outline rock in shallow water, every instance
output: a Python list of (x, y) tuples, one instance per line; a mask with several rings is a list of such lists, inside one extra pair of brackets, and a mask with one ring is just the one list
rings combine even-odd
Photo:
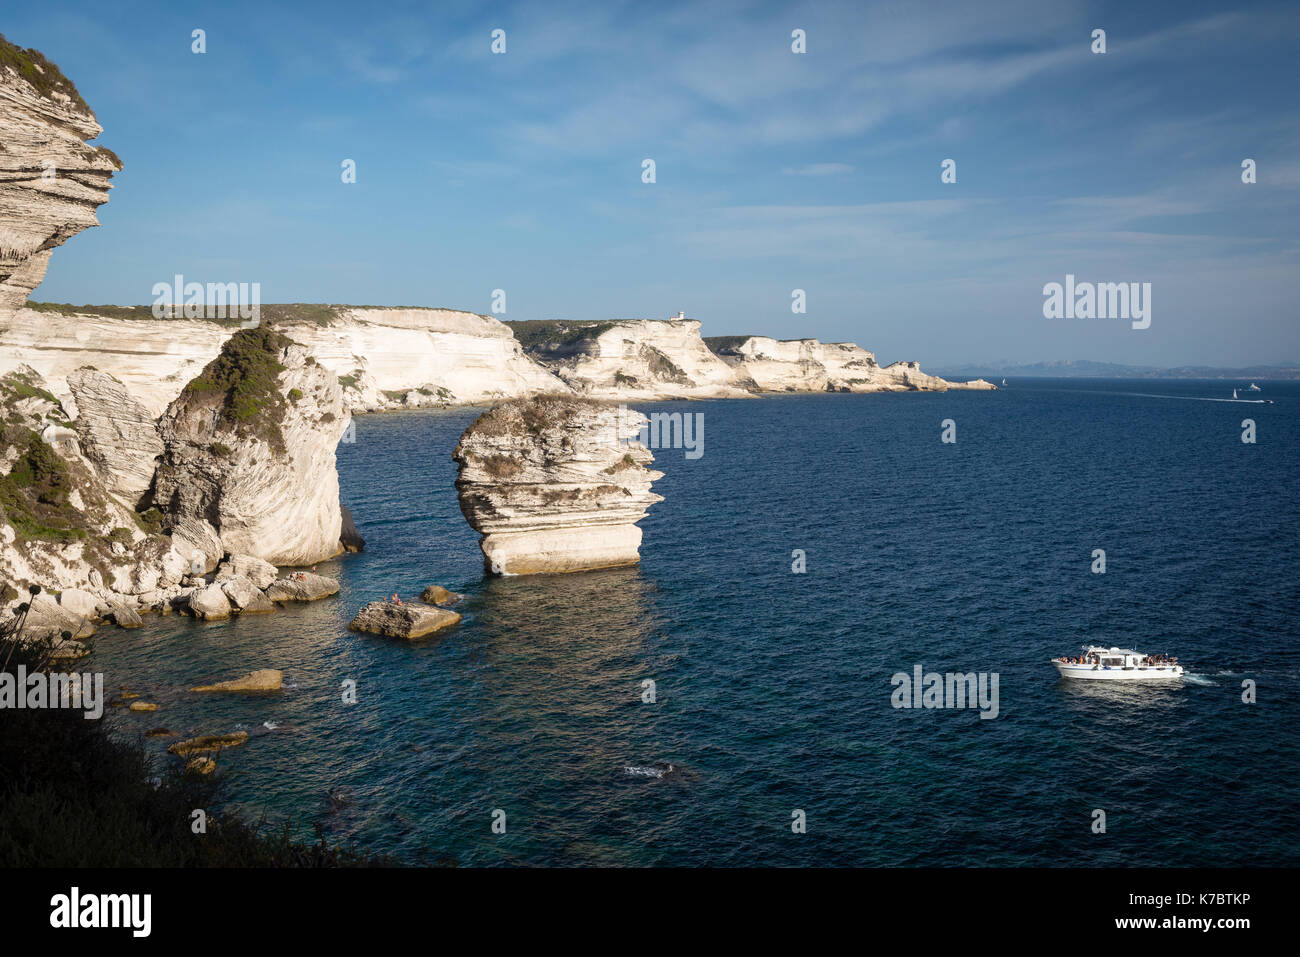
[(219, 566), (216, 573), (216, 579), (220, 581), (233, 578), (244, 577), (251, 581), (254, 586), (260, 590), (268, 588), (279, 576), (277, 568), (270, 563), (250, 555), (234, 554), (229, 556)]
[(461, 620), (461, 616), (453, 612), (431, 605), (416, 603), (371, 602), (362, 609), (349, 625), (350, 630), (392, 637), (397, 637), (409, 639), (423, 637), (454, 626)]
[(141, 627), (143, 623), (139, 614), (136, 610), (124, 605), (117, 605), (105, 617), (119, 627), (126, 629), (132, 629)]
[(452, 592), (447, 589), (437, 585), (430, 585), (424, 589), (420, 596), (420, 600), (428, 604), (439, 605), (447, 605), (454, 604), (464, 599), (464, 595)]
[(249, 737), (248, 732), (239, 731), (228, 734), (215, 734), (203, 735), (173, 744), (168, 749), (169, 753), (185, 757), (195, 754), (207, 753), (220, 751), (224, 748), (237, 746), (246, 743)]
[(271, 669), (263, 669), (244, 675), (239, 678), (208, 685), (197, 686), (189, 689), (193, 692), (265, 692), (282, 690), (283, 672)]
[(313, 601), (336, 594), (339, 590), (338, 581), (308, 572), (299, 572), (285, 578), (278, 579), (266, 589), (266, 597), (274, 602), (293, 601)]
[(240, 576), (219, 583), (223, 591), (233, 607), (242, 614), (267, 613), (275, 609), (274, 603), (251, 581), (247, 578)]
[(216, 584), (211, 584), (190, 594), (188, 601), (188, 609), (195, 617), (205, 620), (219, 620), (229, 618), (232, 612), (231, 604), (221, 586)]

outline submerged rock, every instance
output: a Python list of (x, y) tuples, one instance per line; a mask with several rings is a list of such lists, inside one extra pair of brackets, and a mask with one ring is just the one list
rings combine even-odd
[(266, 589), (266, 597), (274, 602), (295, 601), (313, 601), (336, 594), (339, 589), (338, 583), (333, 579), (307, 572), (298, 572), (288, 577), (279, 579)]
[(481, 544), (487, 569), (496, 575), (576, 571), (638, 563), (642, 531), (636, 524), (661, 497), (649, 488), (663, 474), (646, 468), (654, 459), (650, 451), (631, 439), (640, 432), (645, 417), (620, 406), (587, 399), (555, 395), (505, 401), (469, 425), (452, 455), (460, 467), (457, 482), (461, 510), (469, 524), (484, 535)]
[(283, 679), (282, 671), (270, 669), (261, 669), (237, 678), (209, 685), (191, 687), (191, 692), (268, 692), (281, 690)]
[(169, 753), (184, 757), (196, 754), (216, 752), (228, 747), (234, 747), (246, 743), (249, 737), (248, 732), (239, 731), (235, 733), (202, 735), (173, 744), (168, 749)]
[(420, 596), (420, 600), (428, 604), (439, 605), (448, 605), (457, 603), (465, 598), (464, 594), (455, 593), (437, 585), (430, 585), (423, 590)]
[(416, 603), (395, 603), (378, 601), (367, 604), (349, 624), (350, 630), (386, 636), (410, 639), (422, 637), (447, 629), (459, 623), (461, 615), (432, 605)]

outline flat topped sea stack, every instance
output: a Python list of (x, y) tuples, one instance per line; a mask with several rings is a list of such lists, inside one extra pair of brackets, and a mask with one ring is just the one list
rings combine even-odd
[(645, 421), (644, 416), (618, 405), (565, 395), (544, 395), (504, 402), (477, 419), (462, 436), (452, 456), (460, 467), (457, 483), (461, 509), (471, 527), (484, 534), (481, 544), (489, 572), (506, 575), (579, 571), (638, 563), (642, 531), (636, 524), (661, 497), (649, 488), (663, 474), (646, 468), (654, 459), (650, 451), (633, 440)]

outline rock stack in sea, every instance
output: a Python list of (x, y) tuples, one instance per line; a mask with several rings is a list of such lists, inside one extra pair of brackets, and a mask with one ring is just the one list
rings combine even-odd
[(646, 418), (619, 405), (566, 395), (544, 395), (501, 403), (469, 425), (452, 454), (460, 469), (456, 483), (461, 510), (471, 527), (483, 534), (481, 545), (489, 572), (505, 575), (576, 571), (638, 563), (642, 531), (636, 524), (661, 497), (651, 491), (651, 484), (663, 475), (646, 467), (654, 460), (650, 451), (633, 440)]

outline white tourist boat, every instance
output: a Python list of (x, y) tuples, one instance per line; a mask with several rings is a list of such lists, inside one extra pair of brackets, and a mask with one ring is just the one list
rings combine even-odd
[(1177, 663), (1177, 659), (1159, 655), (1145, 655), (1134, 650), (1090, 645), (1082, 648), (1082, 654), (1077, 656), (1062, 656), (1051, 661), (1061, 676), (1067, 678), (1098, 680), (1181, 680), (1184, 674), (1184, 668)]
[(1252, 382), (1248, 388), (1248, 391), (1259, 392), (1257, 391), (1262, 391), (1258, 385)]

